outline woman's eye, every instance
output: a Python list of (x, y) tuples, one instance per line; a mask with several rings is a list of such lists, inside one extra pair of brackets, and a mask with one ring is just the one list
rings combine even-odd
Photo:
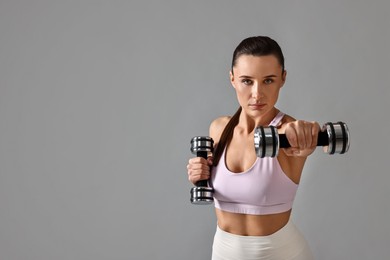
[(247, 85), (251, 85), (252, 84), (252, 80), (247, 79), (243, 79), (242, 82), (243, 84)]
[(273, 83), (273, 80), (271, 79), (266, 79), (265, 78), (264, 83), (268, 85), (269, 84)]

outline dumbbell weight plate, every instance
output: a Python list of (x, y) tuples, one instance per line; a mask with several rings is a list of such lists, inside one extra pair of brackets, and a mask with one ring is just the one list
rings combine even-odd
[(213, 204), (213, 195), (214, 191), (213, 188), (209, 187), (193, 187), (190, 192), (191, 193), (191, 197), (190, 200), (192, 204), (201, 205)]
[(261, 158), (268, 157), (274, 157), (278, 155), (279, 149), (279, 136), (277, 130), (274, 126), (270, 126), (265, 128), (263, 127), (257, 127), (254, 132), (254, 140), (256, 155)]
[(350, 142), (350, 135), (349, 130), (347, 126), (344, 122), (340, 122), (334, 123), (329, 122), (323, 125), (322, 131), (327, 132), (329, 143), (329, 145), (323, 147), (324, 152), (332, 155), (333, 154), (343, 154), (349, 150)]
[(193, 154), (195, 154), (198, 152), (212, 152), (213, 150), (213, 143), (214, 143), (212, 138), (207, 136), (196, 136), (191, 139), (191, 145), (190, 149)]

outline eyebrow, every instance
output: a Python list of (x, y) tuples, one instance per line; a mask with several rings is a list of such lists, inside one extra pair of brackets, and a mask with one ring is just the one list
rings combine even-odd
[[(263, 78), (274, 78), (278, 76), (272, 74), (270, 75), (268, 75)], [(241, 76), (238, 77), (240, 78), (253, 78), (255, 77), (245, 75), (241, 75)]]

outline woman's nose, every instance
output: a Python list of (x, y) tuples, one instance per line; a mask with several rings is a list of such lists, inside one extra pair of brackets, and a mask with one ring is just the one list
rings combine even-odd
[(261, 86), (258, 84), (253, 84), (252, 89), (252, 97), (257, 100), (261, 98), (262, 96), (263, 95)]

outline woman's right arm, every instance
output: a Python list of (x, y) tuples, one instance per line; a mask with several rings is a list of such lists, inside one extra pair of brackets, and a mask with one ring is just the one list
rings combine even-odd
[[(195, 157), (190, 159), (187, 165), (188, 178), (190, 182), (195, 183), (201, 180), (206, 180), (210, 178), (210, 166), (212, 166), (213, 158), (212, 156), (209, 156), (207, 160), (201, 157)], [(214, 120), (210, 125), (209, 131), (209, 135), (214, 141), (214, 148), (218, 143), (221, 135), (226, 125), (229, 121), (231, 117), (221, 117)]]

